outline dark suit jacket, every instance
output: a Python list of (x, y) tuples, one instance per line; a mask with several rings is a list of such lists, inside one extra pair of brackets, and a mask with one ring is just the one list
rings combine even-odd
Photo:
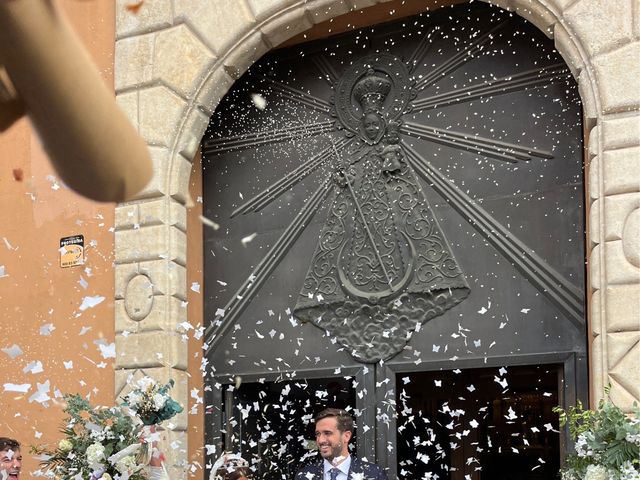
[[(358, 458), (352, 456), (348, 479), (352, 480), (352, 474), (364, 473), (364, 480), (388, 480), (388, 477), (382, 468), (375, 464), (366, 462)], [(323, 459), (320, 460), (313, 463), (300, 470), (295, 476), (295, 480), (323, 480), (324, 466)]]

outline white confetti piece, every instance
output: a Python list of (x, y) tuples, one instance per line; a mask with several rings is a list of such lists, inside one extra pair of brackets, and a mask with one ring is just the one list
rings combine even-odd
[(192, 282), (190, 289), (195, 292), (198, 293), (200, 293), (200, 284), (197, 282)]
[(496, 376), (494, 376), (494, 381), (499, 384), (500, 384), (503, 389), (506, 389), (508, 386), (508, 382), (506, 379), (502, 379)]
[(51, 399), (48, 393), (50, 390), (50, 381), (48, 380), (41, 384), (37, 382), (37, 391), (29, 397), (29, 403), (35, 402), (43, 404)]
[(247, 236), (241, 239), (241, 243), (245, 246), (256, 238), (257, 234), (258, 233), (254, 233), (252, 234)]
[(0, 349), (12, 359), (14, 359), (19, 356), (23, 354), (23, 352), (20, 347), (16, 344), (14, 344), (10, 347)]
[(41, 361), (33, 361), (23, 368), (23, 373), (30, 373), (35, 374), (43, 372), (43, 366)]
[(108, 345), (99, 344), (98, 346), (102, 356), (104, 359), (111, 358), (116, 358), (115, 345), (115, 343), (112, 343)]
[(49, 336), (55, 330), (55, 326), (51, 323), (47, 323), (49, 324), (42, 325), (39, 330), (39, 334), (42, 336)]
[(4, 265), (0, 265), (0, 278), (7, 277), (6, 270)]
[(6, 237), (3, 237), (3, 240), (7, 249), (10, 250), (17, 250), (17, 248), (14, 248)]
[(73, 361), (63, 361), (64, 368), (68, 370), (73, 369)]
[(213, 229), (214, 231), (219, 229), (220, 225), (206, 217), (202, 215), (199, 215), (199, 218), (202, 223), (207, 226)]
[(503, 416), (508, 420), (514, 420), (518, 418), (518, 417), (512, 407), (509, 407), (507, 414)]
[(2, 386), (4, 386), (4, 392), (8, 392), (27, 393), (30, 389), (31, 388), (31, 384), (20, 384), (6, 383)]
[(257, 93), (253, 93), (252, 95), (251, 93), (251, 99), (253, 103), (259, 110), (263, 110), (266, 108), (267, 102), (265, 98), (261, 95)]
[(99, 296), (88, 296), (84, 297), (81, 304), (79, 308), (80, 311), (84, 311), (88, 309), (88, 308), (92, 308), (98, 305), (104, 301), (105, 297), (101, 296), (97, 295)]

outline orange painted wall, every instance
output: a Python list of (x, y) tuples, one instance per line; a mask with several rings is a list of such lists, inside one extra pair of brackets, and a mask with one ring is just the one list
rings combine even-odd
[[(55, 392), (88, 394), (95, 404), (111, 404), (113, 399), (113, 358), (105, 358), (98, 344), (110, 345), (114, 342), (113, 301), (114, 294), (113, 243), (114, 205), (90, 202), (67, 189), (56, 177), (28, 120), (24, 119), (0, 135), (0, 265), (4, 267), (4, 276), (0, 277), (1, 350), (17, 345), (23, 353), (13, 358), (5, 351), (0, 351), (0, 435), (14, 437), (23, 444), (23, 478), (31, 478), (30, 472), (38, 468), (38, 462), (29, 456), (28, 445), (58, 441), (62, 417), (60, 402)], [(115, 10), (112, 0), (66, 0), (60, 3), (93, 56), (108, 85), (112, 88)], [(60, 268), (58, 251), (60, 238), (81, 233), (85, 236), (86, 262), (82, 267)], [(29, 400), (41, 384), (48, 383), (51, 400), (42, 403)], [(80, 311), (84, 297), (105, 297), (97, 306)], [(6, 391), (5, 384), (31, 384), (26, 394)], [(23, 371), (31, 362), (41, 362), (42, 370)]]

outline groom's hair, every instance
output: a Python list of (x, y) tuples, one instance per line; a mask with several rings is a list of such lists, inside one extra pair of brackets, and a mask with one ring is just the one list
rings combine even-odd
[(318, 413), (315, 418), (316, 425), (319, 420), (326, 418), (336, 418), (337, 424), (337, 428), (342, 432), (350, 431), (349, 432), (353, 433), (354, 429), (354, 425), (353, 418), (349, 412), (343, 409), (331, 408), (327, 408)]
[(20, 449), (20, 443), (16, 440), (6, 437), (0, 437), (0, 452), (3, 451), (11, 449), (11, 450), (15, 450)]

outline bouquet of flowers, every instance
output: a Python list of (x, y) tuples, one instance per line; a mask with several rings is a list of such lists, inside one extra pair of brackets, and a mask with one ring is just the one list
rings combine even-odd
[(560, 415), (560, 427), (568, 424), (570, 436), (575, 440), (575, 453), (566, 457), (566, 464), (561, 473), (563, 480), (640, 480), (640, 409), (635, 405), (635, 418), (628, 416), (612, 403), (602, 400), (595, 411), (585, 410), (580, 402), (566, 411), (558, 407), (553, 410)]
[(123, 404), (131, 409), (142, 421), (145, 426), (156, 425), (163, 421), (171, 418), (182, 411), (183, 409), (175, 400), (170, 397), (168, 392), (174, 386), (174, 381), (170, 380), (167, 384), (161, 385), (155, 380), (149, 377), (143, 377), (133, 383), (134, 389), (123, 398)]
[(140, 431), (143, 426), (120, 407), (96, 409), (88, 401), (77, 395), (69, 395), (64, 397), (67, 403), (64, 411), (67, 415), (66, 425), (62, 429), (64, 437), (54, 450), (34, 447), (33, 452), (43, 457), (42, 467), (47, 476), (60, 480), (88, 479), (93, 480), (111, 480), (115, 478), (134, 480), (146, 480), (145, 465), (137, 459), (136, 454), (140, 447)]
[(47, 477), (59, 480), (149, 480), (149, 474), (146, 468), (151, 459), (152, 442), (149, 437), (145, 440), (145, 426), (156, 425), (182, 411), (182, 407), (167, 394), (169, 390), (174, 384), (173, 380), (162, 386), (148, 376), (136, 381), (136, 388), (123, 398), (124, 402), (121, 406), (106, 408), (95, 408), (86, 400), (78, 395), (65, 395), (66, 405), (64, 411), (67, 415), (66, 423), (62, 430), (64, 437), (53, 451), (43, 447), (33, 447), (32, 451), (41, 456), (43, 469)]

